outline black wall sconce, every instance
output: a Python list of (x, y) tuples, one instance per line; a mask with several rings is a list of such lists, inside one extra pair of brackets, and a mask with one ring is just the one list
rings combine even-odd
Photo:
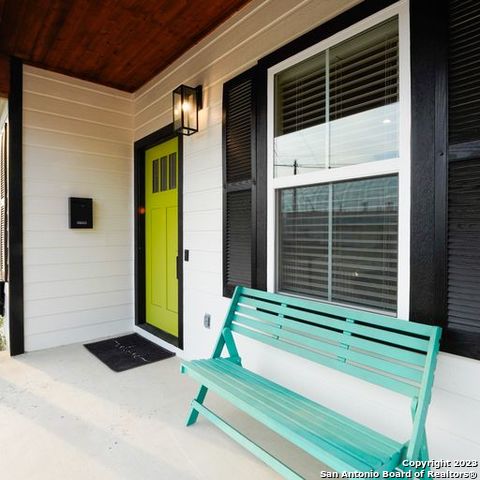
[(181, 85), (173, 91), (173, 117), (174, 131), (179, 134), (188, 136), (198, 131), (198, 111), (203, 108), (203, 94), (201, 85), (194, 88), (185, 85)]

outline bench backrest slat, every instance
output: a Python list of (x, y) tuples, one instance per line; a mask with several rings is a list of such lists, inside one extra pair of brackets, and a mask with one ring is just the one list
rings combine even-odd
[(282, 324), (266, 323), (262, 322), (243, 316), (236, 315), (233, 320), (235, 324), (243, 325), (252, 329), (272, 336), (281, 342), (288, 342), (297, 346), (312, 349), (337, 359), (347, 359), (357, 363), (362, 364), (367, 367), (376, 368), (385, 372), (393, 374), (405, 380), (419, 383), (422, 379), (423, 371), (416, 367), (411, 367), (399, 362), (393, 361), (387, 357), (378, 355), (374, 355), (370, 352), (349, 349), (326, 341), (320, 337), (312, 335), (312, 331), (308, 337), (294, 327), (282, 328)]
[(438, 327), (409, 322), (382, 315), (289, 296), (260, 291), (242, 287), (238, 287), (233, 298), (228, 318), (225, 326), (235, 332), (275, 347), (411, 397), (419, 397), (425, 378), (425, 367), (433, 336), (437, 334)]
[[(325, 316), (322, 311), (306, 311), (283, 304), (277, 304), (260, 300), (242, 295), (239, 299), (238, 303), (242, 305), (249, 305), (257, 309), (264, 311), (273, 312), (286, 317), (313, 323), (318, 325), (367, 336), (388, 343), (400, 345), (417, 350), (422, 352), (426, 352), (428, 348), (428, 339), (404, 335), (404, 331), (399, 333), (386, 330), (377, 326), (365, 325), (359, 325), (355, 323), (345, 323), (346, 319), (354, 321), (353, 313), (347, 316)], [(391, 318), (389, 328), (392, 328), (393, 322), (397, 319)], [(305, 304), (302, 308), (306, 308)]]
[(283, 350), (293, 354), (349, 374), (404, 395), (411, 397), (418, 395), (418, 388), (412, 385), (389, 378), (372, 371), (343, 363), (314, 351), (298, 347), (294, 345), (284, 342), (283, 343), (273, 337), (262, 334), (241, 326), (233, 324), (231, 327), (232, 331), (236, 332), (253, 339)]
[[(293, 307), (303, 308), (307, 305), (313, 310), (317, 309), (326, 314), (331, 314), (346, 317), (350, 316), (355, 320), (368, 324), (372, 324), (385, 327), (389, 327), (394, 317), (346, 307), (321, 302), (287, 295), (268, 292), (253, 289), (245, 287), (239, 287), (241, 290), (240, 294), (252, 296), (259, 299), (265, 299), (271, 302), (272, 296), (280, 303), (285, 303)], [(420, 335), (430, 336), (432, 327), (428, 325), (417, 323), (403, 321), (396, 328), (403, 331)]]
[[(378, 354), (387, 356), (399, 361), (422, 367), (425, 362), (425, 354), (396, 347), (391, 345), (383, 344), (377, 342), (354, 336), (347, 336), (340, 332), (324, 328), (321, 334), (325, 339), (335, 342), (341, 342), (349, 346), (358, 348)], [(298, 321), (270, 314), (262, 311), (256, 310), (255, 317), (266, 322), (271, 322), (281, 326), (309, 334), (313, 331), (310, 325)], [(251, 309), (241, 306), (237, 306), (234, 320), (240, 323), (239, 317), (242, 316), (249, 318), (251, 313)]]

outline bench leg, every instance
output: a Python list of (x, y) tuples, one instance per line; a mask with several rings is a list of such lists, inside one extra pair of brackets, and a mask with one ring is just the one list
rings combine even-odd
[[(427, 461), (429, 460), (429, 456), (428, 447), (426, 441), (426, 436), (424, 431), (424, 438), (422, 447), (420, 448), (419, 455), (419, 460), (422, 461)], [(427, 466), (424, 470), (424, 473), (422, 478), (428, 478), (428, 473), (430, 469), (431, 468)]]
[[(201, 404), (196, 404), (196, 408), (198, 408), (203, 416), (219, 428), (225, 433), (261, 460), (280, 474), (285, 480), (304, 480), (304, 478), (291, 469), (286, 465), (251, 440), (227, 423), (220, 417)], [(195, 400), (193, 402), (195, 405)]]
[[(418, 457), (413, 460), (425, 461), (429, 461), (429, 454), (428, 447), (426, 441), (426, 435), (424, 430), (422, 436), (423, 438), (421, 446), (419, 450)], [(417, 468), (409, 467), (405, 470), (411, 472), (412, 475), (415, 475), (415, 478), (422, 479), (429, 478), (428, 473), (430, 471), (430, 467), (426, 466), (425, 468)]]
[(198, 417), (199, 413), (194, 407), (193, 405), (195, 401), (199, 403), (199, 404), (203, 404), (203, 402), (208, 391), (208, 388), (202, 385), (200, 388), (196, 397), (192, 402), (192, 406), (190, 408), (186, 423), (186, 427), (187, 426), (193, 425), (196, 421)]

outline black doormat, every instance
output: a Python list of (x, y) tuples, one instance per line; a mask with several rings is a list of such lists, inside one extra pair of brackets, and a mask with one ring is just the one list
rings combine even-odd
[(176, 354), (170, 352), (135, 333), (119, 337), (83, 345), (88, 350), (111, 369), (116, 372), (119, 372), (169, 358)]

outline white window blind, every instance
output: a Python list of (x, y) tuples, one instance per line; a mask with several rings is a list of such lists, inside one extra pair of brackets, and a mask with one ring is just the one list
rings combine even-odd
[(367, 179), (285, 189), (279, 190), (279, 240), (278, 290), (285, 292), (316, 297), (340, 303), (353, 304), (378, 310), (395, 312), (397, 303), (398, 210), (398, 176), (386, 176)]
[(362, 163), (396, 158), (400, 155), (398, 150), (399, 114), (399, 68), (398, 19), (395, 17), (382, 23), (278, 73), (275, 77), (275, 125), (274, 154), (275, 176), (297, 175), (324, 168), (342, 167)]

